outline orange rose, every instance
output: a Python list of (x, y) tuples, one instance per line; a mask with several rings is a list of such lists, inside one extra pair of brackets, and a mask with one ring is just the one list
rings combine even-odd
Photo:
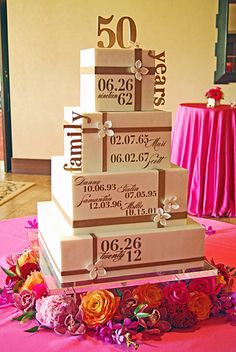
[(31, 250), (26, 250), (28, 251), (23, 252), (21, 256), (17, 259), (19, 265), (21, 268), (24, 264), (29, 263), (37, 263), (37, 261)]
[(34, 285), (38, 284), (42, 284), (44, 281), (43, 282), (43, 277), (40, 271), (34, 271), (29, 275), (23, 285), (19, 290), (19, 292), (24, 291), (22, 290), (27, 290), (32, 291)]
[(212, 304), (210, 299), (208, 295), (203, 292), (195, 292), (197, 291), (190, 293), (190, 299), (188, 303), (188, 304), (190, 311), (191, 311), (197, 315), (198, 320), (204, 320), (208, 318), (209, 318), (210, 310), (212, 306)]
[(97, 291), (88, 292), (83, 296), (81, 304), (84, 314), (84, 322), (90, 327), (94, 327), (98, 325), (101, 325), (105, 323), (113, 317), (116, 311), (119, 304), (119, 297), (115, 297), (112, 292), (105, 290), (95, 290)]
[(162, 290), (158, 285), (146, 284), (144, 285), (138, 286), (138, 287), (134, 289), (132, 293), (135, 299), (137, 299), (138, 303), (147, 303), (150, 308), (157, 308), (161, 303), (163, 298), (163, 294)]

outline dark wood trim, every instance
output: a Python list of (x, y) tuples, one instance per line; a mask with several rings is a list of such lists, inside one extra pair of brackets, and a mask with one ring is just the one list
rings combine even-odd
[(216, 16), (216, 26), (218, 30), (217, 42), (215, 46), (215, 55), (217, 59), (216, 62), (216, 70), (214, 73), (214, 84), (227, 84), (230, 82), (236, 82), (236, 71), (231, 72), (227, 72), (226, 66), (227, 60), (227, 56), (228, 34), (228, 28), (229, 6), (230, 3), (235, 3), (236, 0), (219, 0), (218, 10), (218, 14)]
[(3, 132), (4, 156), (4, 168), (6, 172), (12, 171), (11, 170), (12, 146), (11, 118), (10, 93), (9, 65), (8, 42), (8, 34), (7, 11), (7, 5), (6, 0), (0, 0), (0, 16), (1, 38), (1, 55), (2, 87), (1, 97), (2, 101), (2, 110)]
[(36, 174), (46, 175), (50, 175), (51, 173), (51, 160), (39, 159), (28, 159), (12, 158), (11, 162), (12, 172), (15, 173)]

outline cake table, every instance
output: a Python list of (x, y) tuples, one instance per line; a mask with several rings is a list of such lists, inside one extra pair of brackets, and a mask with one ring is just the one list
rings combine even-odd
[(236, 109), (228, 105), (222, 105), (212, 108), (207, 108), (206, 104), (198, 103), (185, 103), (178, 107), (175, 123), (173, 128), (172, 143), (171, 161), (176, 164), (188, 170), (188, 213), (195, 216), (232, 217), (236, 217), (236, 113)]

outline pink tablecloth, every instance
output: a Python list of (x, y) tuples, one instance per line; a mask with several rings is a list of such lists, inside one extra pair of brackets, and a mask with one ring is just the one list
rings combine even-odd
[(188, 211), (191, 215), (220, 217), (225, 216), (232, 217), (236, 217), (236, 108), (232, 108), (228, 105), (224, 105), (214, 108), (207, 108), (205, 104), (181, 104), (178, 109), (175, 123), (173, 128), (172, 143), (171, 161), (176, 164), (184, 168), (188, 169), (189, 174), (188, 183)]
[[(66, 351), (75, 352), (97, 351), (95, 352), (129, 351), (125, 346), (122, 346), (106, 344), (94, 338), (90, 337), (81, 341), (76, 337), (59, 336), (52, 332), (43, 330), (34, 334), (24, 332), (24, 330), (36, 324), (29, 322), (21, 325), (17, 322), (10, 321), (15, 316), (20, 314), (12, 307), (0, 307), (0, 351), (3, 352), (62, 352)], [(177, 351), (186, 352), (200, 352), (204, 351), (213, 352), (235, 352), (236, 340), (236, 327), (224, 317), (207, 320), (196, 326), (194, 330), (177, 330), (163, 335), (160, 340), (151, 340), (140, 345), (140, 352), (156, 351), (167, 352), (173, 352)], [(206, 236), (206, 255), (209, 259), (214, 257), (217, 262), (224, 262), (231, 266), (236, 266), (236, 226), (212, 220), (198, 219), (201, 224), (210, 225), (216, 230), (216, 234), (211, 236)], [(0, 265), (6, 266), (5, 257), (12, 252), (22, 251), (27, 244), (26, 235), (27, 231), (24, 226), (29, 218), (16, 219), (3, 221), (0, 222)], [(0, 288), (3, 284), (5, 275), (1, 271), (0, 276)]]

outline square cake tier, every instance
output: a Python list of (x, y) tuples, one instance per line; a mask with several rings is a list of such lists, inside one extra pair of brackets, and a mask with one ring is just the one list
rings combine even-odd
[(73, 236), (69, 234), (69, 230), (70, 226), (62, 219), (61, 215), (55, 213), (53, 209), (55, 205), (51, 202), (38, 203), (39, 238), (42, 255), (47, 258), (48, 263), (52, 268), (62, 286), (86, 285), (90, 285), (94, 283), (113, 282), (121, 279), (125, 281), (131, 278), (142, 278), (146, 276), (151, 276), (161, 271), (180, 270), (184, 270), (192, 268), (202, 267), (204, 263), (204, 229), (196, 223), (189, 224), (181, 226), (151, 229), (133, 228), (107, 232), (97, 231), (92, 233)]
[(69, 170), (88, 172), (121, 171), (158, 169), (170, 166), (171, 128), (171, 113), (162, 111), (122, 112), (97, 112), (91, 113), (82, 111), (79, 107), (65, 107), (64, 112), (64, 152), (65, 158), (64, 169)]
[(169, 211), (171, 217), (168, 220), (168, 226), (172, 226), (185, 223), (187, 215), (186, 209), (187, 197), (187, 172), (185, 169), (174, 167), (157, 170), (126, 172), (115, 173), (111, 172), (97, 173), (86, 173), (66, 171), (63, 168), (63, 157), (52, 157), (52, 199), (60, 210), (72, 228), (84, 228), (94, 226), (103, 226), (107, 225), (141, 223), (153, 222), (153, 227), (160, 227), (162, 222), (156, 216), (158, 212), (157, 208), (163, 208), (165, 202), (171, 202), (171, 198), (175, 198), (178, 203), (179, 207), (172, 207)]
[(85, 111), (130, 111), (153, 110), (154, 106), (154, 86), (155, 64), (155, 51), (138, 48), (116, 49), (100, 48), (85, 49), (80, 51), (80, 99), (81, 105)]

